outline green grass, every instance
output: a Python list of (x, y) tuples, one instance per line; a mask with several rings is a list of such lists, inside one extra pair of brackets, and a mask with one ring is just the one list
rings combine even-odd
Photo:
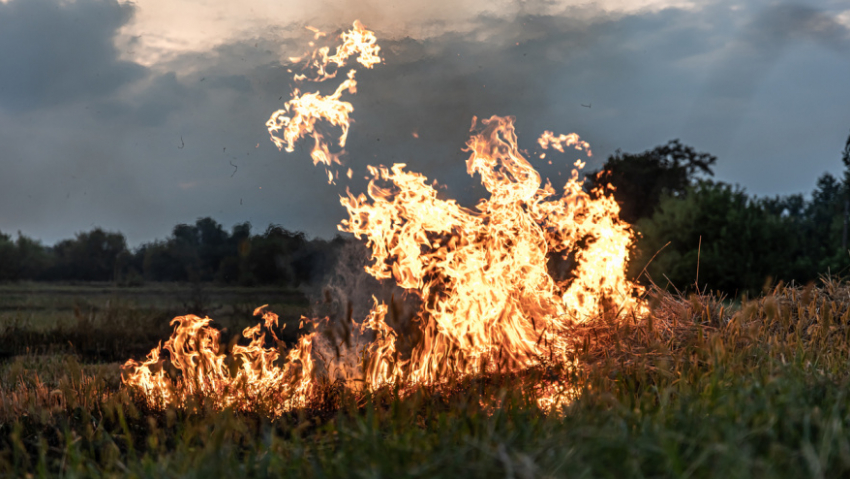
[(615, 324), (602, 321), (575, 330), (584, 343), (577, 353), (581, 368), (572, 380), (582, 388), (579, 398), (561, 411), (547, 413), (536, 407), (534, 386), (559, 376), (557, 368), (473, 378), (451, 378), (440, 387), (355, 393), (329, 385), (310, 407), (275, 419), (257, 413), (214, 410), (202, 401), (187, 409), (152, 410), (119, 384), (117, 363), (83, 361), (77, 353), (23, 354), (8, 359), (0, 365), (0, 472), (4, 476), (273, 477), (843, 477), (850, 471), (850, 400), (848, 388), (850, 349), (850, 287), (830, 280), (816, 289), (781, 288), (734, 308), (709, 295), (680, 298), (656, 291), (651, 301), (652, 315)]
[(307, 299), (297, 291), (271, 287), (238, 287), (203, 284), (163, 283), (134, 287), (121, 287), (108, 283), (59, 284), (43, 283), (0, 284), (0, 325), (18, 323), (37, 330), (53, 329), (63, 324), (72, 325), (80, 314), (89, 315), (115, 310), (124, 313), (132, 311), (171, 316), (178, 314), (207, 314), (223, 322), (246, 319), (257, 305), (269, 303), (281, 316), (306, 313)]
[(83, 362), (122, 361), (132, 356), (142, 356), (171, 333), (170, 320), (176, 316), (188, 314), (207, 315), (215, 319), (216, 324), (232, 333), (258, 322), (252, 314), (256, 307), (267, 303), (289, 325), (281, 339), (295, 341), (299, 316), (309, 314), (309, 303), (301, 292), (270, 287), (254, 288), (183, 284), (156, 284), (130, 288), (98, 283), (67, 284), (21, 283), (0, 286), (0, 359), (22, 354), (77, 354)]

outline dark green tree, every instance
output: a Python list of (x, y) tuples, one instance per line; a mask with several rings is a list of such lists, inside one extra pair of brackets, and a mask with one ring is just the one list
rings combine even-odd
[(52, 253), (51, 249), (46, 247), (40, 242), (27, 237), (18, 232), (18, 237), (15, 243), (17, 254), (17, 264), (19, 279), (28, 280), (36, 280), (45, 279), (49, 272), (54, 266), (56, 262), (56, 256)]
[(842, 152), (842, 161), (845, 167), (844, 176), (843, 214), (842, 240), (841, 243), (841, 257), (843, 260), (844, 254), (842, 253), (846, 252), (850, 253), (848, 250), (848, 229), (850, 229), (850, 136), (849, 134), (844, 149)]
[(226, 241), (226, 249), (227, 253), (222, 259), (216, 274), (216, 281), (222, 283), (236, 283), (243, 279), (246, 284), (252, 282), (246, 278), (248, 276), (246, 259), (251, 249), (251, 224), (247, 222), (232, 226), (231, 232)]
[(202, 281), (210, 281), (214, 280), (224, 258), (229, 255), (235, 256), (236, 251), (229, 248), (228, 240), (229, 236), (219, 223), (211, 218), (207, 217), (196, 220), (195, 228), (197, 230), (198, 244), (198, 248), (199, 274)]
[(841, 253), (841, 239), (843, 223), (842, 214), (846, 191), (846, 187), (832, 175), (825, 172), (818, 180), (807, 209), (807, 221), (803, 228), (806, 238), (806, 250), (804, 254), (812, 259), (816, 270), (821, 273), (836, 272), (840, 269)]
[[(116, 260), (120, 254), (127, 251), (126, 241), (122, 233), (108, 232), (100, 228), (96, 228), (90, 232), (78, 233), (75, 238), (61, 241), (52, 248), (56, 258), (56, 263), (51, 274), (54, 278), (64, 280), (99, 281), (113, 281), (116, 276)], [(19, 237), (19, 250), (36, 249), (33, 245), (24, 246)]]
[(184, 281), (188, 280), (188, 275), (187, 266), (184, 259), (170, 243), (170, 241), (156, 241), (143, 245), (142, 250), (144, 256), (143, 263), (143, 275), (146, 280), (153, 281)]
[(850, 136), (849, 134), (844, 148), (842, 152), (842, 161), (845, 167), (844, 180), (844, 185), (850, 185)]
[(171, 236), (163, 241), (156, 241), (144, 246), (143, 270), (145, 279), (156, 281), (201, 281), (201, 262), (199, 257), (200, 237), (198, 230), (194, 225), (178, 224), (173, 228)]
[(0, 233), (0, 281), (38, 280), (49, 279), (49, 272), (55, 263), (55, 257), (50, 250), (37, 241), (29, 238), (18, 232), (18, 237), (14, 240), (7, 234)]
[(14, 281), (20, 279), (20, 264), (17, 249), (15, 244), (7, 234), (0, 233), (0, 281)]
[[(800, 275), (805, 276), (811, 269), (808, 258), (802, 254), (801, 236), (795, 223), (800, 219), (779, 210), (776, 200), (764, 201), (748, 197), (743, 190), (721, 183), (701, 180), (680, 196), (664, 195), (652, 217), (641, 219), (636, 226), (643, 238), (639, 241), (637, 258), (631, 265), (632, 275), (638, 274), (649, 259), (669, 241), (670, 243), (647, 268), (650, 277), (660, 286), (664, 286), (668, 279), (678, 289), (692, 288), (697, 278), (697, 267), (699, 263), (699, 286), (733, 295), (745, 292), (758, 293), (768, 280), (791, 280)], [(792, 206), (797, 206), (797, 199), (789, 201)]]
[(251, 239), (250, 249), (244, 259), (245, 263), (242, 281), (249, 283), (253, 282), (298, 285), (298, 280), (293, 262), (306, 252), (305, 246), (307, 242), (303, 233), (290, 231), (278, 225), (269, 225), (264, 234)]
[(652, 215), (662, 196), (666, 194), (675, 197), (682, 195), (699, 175), (713, 175), (712, 167), (717, 159), (713, 155), (698, 152), (692, 147), (683, 145), (677, 140), (672, 140), (666, 144), (637, 154), (624, 153), (619, 150), (607, 160), (600, 171), (589, 177), (590, 187), (613, 185), (613, 194), (621, 208), (621, 219), (633, 224), (641, 218), (646, 218)]

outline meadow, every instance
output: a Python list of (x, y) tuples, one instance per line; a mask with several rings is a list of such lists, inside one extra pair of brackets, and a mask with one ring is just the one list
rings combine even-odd
[[(850, 400), (847, 389), (850, 348), (850, 285), (829, 279), (807, 287), (779, 285), (756, 298), (732, 302), (707, 293), (684, 295), (655, 290), (649, 294), (650, 315), (615, 321), (606, 318), (574, 330), (584, 341), (576, 356), (580, 368), (566, 374), (555, 362), (518, 374), (496, 374), (469, 378), (447, 377), (440, 385), (414, 388), (396, 387), (357, 393), (329, 383), (308, 406), (274, 419), (257, 411), (215, 410), (201, 398), (188, 408), (153, 409), (132, 391), (121, 386), (120, 365), (130, 357), (138, 359), (170, 333), (169, 319), (182, 313), (209, 314), (228, 333), (256, 323), (252, 309), (267, 302), (285, 323), (293, 323), (312, 306), (302, 293), (274, 288), (244, 288), (167, 284), (122, 289), (108, 284), (15, 284), (0, 287), (0, 474), (4, 477), (802, 477), (842, 477), (850, 471)], [(577, 385), (577, 398), (563, 408), (544, 412), (537, 404), (538, 385), (556, 379)], [(297, 328), (288, 328), (283, 340), (292, 341)]]

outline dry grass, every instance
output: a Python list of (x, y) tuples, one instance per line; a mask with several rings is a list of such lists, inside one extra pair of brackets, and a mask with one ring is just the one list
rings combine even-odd
[[(312, 407), (271, 420), (260, 405), (255, 412), (215, 411), (200, 398), (190, 409), (151, 410), (118, 383), (118, 364), (80, 364), (76, 355), (22, 355), (3, 363), (0, 372), (0, 471), (7, 475), (33, 474), (171, 476), (226, 475), (316, 477), (371, 476), (440, 477), (554, 477), (595, 476), (765, 477), (836, 476), (850, 471), (850, 404), (845, 393), (850, 355), (850, 286), (828, 279), (817, 287), (780, 286), (758, 298), (736, 304), (708, 294), (684, 297), (657, 290), (650, 291), (651, 315), (576, 326), (578, 372), (550, 365), (520, 374), (448, 379), (443, 385), (411, 390), (388, 388), (371, 393), (353, 393), (333, 383), (318, 394)], [(542, 386), (559, 380), (581, 385), (579, 398), (560, 412), (542, 412), (534, 401)]]

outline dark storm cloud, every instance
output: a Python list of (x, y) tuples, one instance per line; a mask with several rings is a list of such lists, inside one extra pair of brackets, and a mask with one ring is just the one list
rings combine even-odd
[(758, 12), (737, 37), (729, 43), (726, 54), (709, 83), (709, 94), (731, 98), (747, 100), (752, 96), (757, 86), (779, 59), (791, 48), (799, 46), (801, 42), (811, 42), (841, 54), (850, 53), (850, 30), (827, 13), (806, 5), (792, 4), (778, 4), (766, 8)]
[[(618, 18), (597, 14), (553, 16), (523, 15), (508, 19), (480, 17), (475, 29), (464, 33), (450, 32), (427, 40), (401, 39), (381, 42), (386, 62), (373, 71), (359, 71), (360, 82), (358, 95), (352, 99), (356, 109), (348, 150), (353, 164), (407, 162), (410, 167), (453, 187), (453, 194), (472, 200), (482, 194), (475, 181), (466, 175), (464, 161), (467, 156), (463, 151), (472, 117), (485, 118), (495, 114), (516, 116), (522, 146), (533, 149), (537, 135), (548, 129), (564, 133), (576, 131), (592, 140), (596, 139), (588, 119), (616, 108), (625, 109), (638, 99), (648, 70), (656, 66), (635, 54), (636, 50), (653, 50), (654, 36), (679, 36), (682, 43), (696, 45), (698, 40), (693, 33), (688, 34), (683, 13), (672, 9), (651, 14)], [(557, 178), (579, 155), (567, 154), (555, 166), (539, 165), (546, 175)], [(695, 53), (679, 46), (666, 60)], [(604, 155), (612, 151), (603, 147), (597, 151)], [(649, 140), (663, 142), (670, 138), (660, 137)], [(592, 110), (580, 105), (591, 104)], [(414, 130), (420, 138), (411, 137)]]
[(798, 4), (779, 4), (767, 8), (757, 15), (746, 29), (743, 36), (744, 40), (760, 50), (767, 51), (783, 47), (793, 40), (812, 40), (834, 49), (842, 51), (846, 49), (850, 40), (847, 27), (838, 22), (833, 16), (809, 6)]
[(14, 111), (21, 111), (37, 108), (47, 108), (81, 99), (97, 98), (143, 76), (145, 69), (135, 64), (119, 60), (113, 41), (117, 30), (131, 18), (134, 7), (111, 0), (80, 0), (73, 2), (60, 2), (56, 0), (17, 0), (0, 4), (0, 107)]
[[(691, 111), (681, 132), (684, 137), (713, 137), (713, 152), (722, 158), (717, 170), (723, 179), (739, 181), (753, 191), (761, 194), (810, 190), (817, 176), (826, 171), (836, 172), (840, 167), (840, 157), (827, 154), (837, 150), (846, 134), (849, 117), (841, 112), (849, 107), (845, 86), (850, 48), (850, 30), (838, 21), (835, 14), (806, 4), (782, 3), (738, 12), (745, 20), (738, 30), (718, 37), (726, 42), (714, 51), (701, 88), (691, 102)], [(789, 173), (765, 175), (766, 171), (781, 171)], [(806, 168), (805, 163), (820, 166)], [(803, 185), (801, 178), (806, 178), (808, 185)], [(736, 18), (727, 13), (732, 22)], [(800, 148), (804, 143), (811, 148)]]
[(130, 127), (150, 127), (162, 125), (173, 112), (183, 111), (203, 101), (206, 95), (203, 89), (187, 85), (179, 80), (174, 72), (170, 72), (150, 78), (138, 90), (127, 96), (111, 96), (96, 103), (96, 112), (104, 121), (123, 121)]
[(231, 89), (243, 94), (250, 94), (253, 90), (252, 82), (244, 75), (223, 75), (211, 78), (209, 85), (213, 87), (217, 87)]
[[(673, 9), (646, 15), (615, 18), (598, 13), (569, 16), (522, 15), (511, 19), (480, 17), (472, 31), (449, 32), (427, 39), (380, 39), (385, 62), (373, 70), (359, 70), (359, 94), (346, 98), (356, 106), (344, 170), (353, 166), (356, 178), (350, 183), (353, 191), (362, 191), (365, 165), (401, 162), (449, 186), (448, 194), (470, 204), (482, 194), (476, 180), (466, 175), (464, 147), (472, 117), (485, 118), (494, 115), (516, 115), (523, 147), (533, 149), (536, 137), (546, 128), (565, 133), (575, 130), (592, 141), (605, 138), (592, 119), (608, 116), (617, 108), (625, 121), (640, 121), (640, 105), (640, 90), (646, 90), (645, 68), (654, 68), (669, 57), (653, 59), (648, 66), (634, 52), (657, 49), (658, 37), (675, 36), (677, 49), (672, 56), (677, 59), (695, 53), (682, 45), (692, 45), (698, 53), (700, 42), (684, 22), (684, 13)], [(238, 136), (239, 130), (261, 134), (260, 145), (269, 147), (263, 125), (269, 114), (287, 100), (293, 87), (287, 65), (266, 59), (263, 48), (253, 47), (251, 41), (218, 49), (213, 64), (204, 56), (179, 58), (175, 64), (205, 66), (191, 74), (196, 86), (227, 88), (236, 107), (215, 120), (232, 126), (228, 136)], [(335, 202), (343, 187), (305, 198), (253, 206), (284, 223), (302, 221), (297, 227), (329, 237), (344, 212)], [(304, 187), (304, 177), (315, 174), (305, 151), (299, 147), (295, 153), (264, 152), (266, 158), (285, 166), (287, 172), (277, 180), (290, 192)], [(580, 154), (567, 154), (553, 165), (537, 165), (556, 182), (565, 181), (571, 164)], [(239, 175), (255, 175), (257, 165), (254, 156), (239, 169)], [(595, 143), (599, 159), (620, 143)], [(651, 147), (670, 138), (660, 135), (644, 141), (639, 147)], [(322, 85), (301, 85), (304, 90), (333, 90), (335, 82)], [(202, 130), (221, 130), (226, 127), (209, 125)], [(598, 100), (591, 110), (580, 106)], [(321, 175), (316, 175), (317, 186), (322, 189)], [(198, 126), (212, 120), (198, 118)]]

